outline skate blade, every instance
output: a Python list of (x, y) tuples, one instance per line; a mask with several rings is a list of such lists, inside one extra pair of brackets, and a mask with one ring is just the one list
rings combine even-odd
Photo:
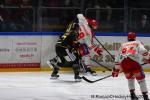
[(99, 74), (95, 73), (92, 74), (88, 72), (86, 73), (85, 74), (85, 75), (89, 76), (93, 75), (91, 76), (99, 76), (97, 75)]
[(92, 76), (98, 76), (98, 74), (94, 73), (93, 72)]
[(75, 79), (75, 82), (81, 82), (83, 80), (81, 79)]
[(50, 79), (55, 79), (53, 80), (60, 78), (58, 77), (50, 77)]
[(85, 75), (90, 76), (91, 74), (92, 73), (86, 72)]

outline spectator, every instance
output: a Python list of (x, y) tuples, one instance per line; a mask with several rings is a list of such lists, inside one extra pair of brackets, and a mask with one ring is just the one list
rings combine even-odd
[[(102, 10), (104, 11), (100, 10), (96, 10), (96, 20), (100, 21), (99, 20), (99, 18), (103, 18), (100, 20), (106, 20), (104, 21), (109, 22), (110, 21), (112, 12), (111, 7), (108, 3), (109, 2), (105, 1), (99, 0), (101, 1), (96, 0), (94, 3), (94, 8), (98, 9), (101, 8), (105, 8), (108, 10)], [(99, 13), (102, 12), (102, 14)]]
[(64, 2), (64, 6), (67, 7), (80, 7), (80, 1), (82, 0), (65, 0)]
[[(31, 2), (29, 2), (29, 0), (22, 0), (20, 5), (23, 7), (23, 6), (28, 6), (28, 7), (31, 7)], [(31, 1), (31, 0), (30, 0)]]
[(42, 4), (43, 6), (52, 7), (58, 7), (58, 2), (59, 4), (58, 0), (43, 0)]
[(3, 7), (4, 5), (4, 0), (0, 0), (0, 7)]
[(4, 6), (1, 2), (0, 7), (0, 31), (8, 31), (10, 27), (9, 28), (10, 24), (10, 20), (9, 11), (7, 9), (3, 8)]
[(22, 1), (20, 0), (9, 0), (9, 1), (12, 7), (13, 6), (20, 6)]
[(16, 6), (14, 7), (18, 6), (20, 7), (23, 6), (32, 6), (31, 2), (32, 3), (35, 3), (33, 1), (29, 0), (5, 0), (5, 5), (8, 6)]
[(141, 17), (140, 21), (139, 22), (138, 24), (137, 22), (137, 28), (136, 26), (137, 32), (147, 33), (150, 32), (150, 25), (147, 15), (143, 14)]

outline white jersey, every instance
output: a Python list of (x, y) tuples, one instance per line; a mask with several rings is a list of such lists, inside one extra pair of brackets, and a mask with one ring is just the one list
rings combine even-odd
[(94, 36), (93, 32), (92, 32), (90, 27), (89, 27), (87, 19), (82, 15), (84, 14), (78, 14), (77, 17), (79, 21), (79, 28), (80, 26), (79, 33), (79, 37), (78, 41), (83, 44), (86, 44), (89, 48), (92, 46), (93, 38), (93, 34)]
[(132, 41), (124, 43), (123, 43), (119, 51), (119, 53), (116, 58), (115, 61), (116, 62), (121, 62), (123, 59), (128, 57), (134, 60), (135, 61), (139, 62), (141, 58), (142, 57), (146, 59), (150, 58), (149, 57), (148, 51), (146, 50), (143, 44), (144, 43), (142, 43), (139, 41)]
[(94, 43), (94, 32), (92, 32), (92, 31), (88, 24), (89, 24), (87, 19), (82, 15), (84, 14), (77, 14), (77, 16), (79, 23), (79, 33), (78, 42), (82, 44), (85, 44), (86, 45), (89, 52), (88, 54), (82, 56), (82, 58), (84, 61), (85, 65), (91, 65), (91, 61), (90, 58), (92, 58), (96, 53), (97, 55), (97, 52), (93, 50), (97, 50), (95, 49), (99, 47), (96, 45), (98, 44)]

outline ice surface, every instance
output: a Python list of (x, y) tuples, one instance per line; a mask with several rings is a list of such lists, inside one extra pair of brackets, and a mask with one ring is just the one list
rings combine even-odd
[[(111, 77), (98, 82), (92, 83), (88, 83), (83, 80), (82, 82), (74, 82), (74, 78), (73, 74), (69, 73), (62, 73), (60, 74), (60, 78), (56, 80), (51, 80), (50, 77), (50, 72), (7, 72), (3, 73), (0, 73), (0, 100), (131, 100), (129, 99), (131, 98), (127, 97), (129, 93), (128, 90), (128, 85), (126, 80), (123, 74), (120, 74), (118, 78), (113, 78)], [(111, 74), (109, 73), (99, 73), (99, 75), (97, 76), (85, 76), (88, 78), (92, 80), (98, 79), (102, 77)], [(146, 73), (146, 80), (149, 91), (150, 89), (150, 73)], [(137, 95), (141, 95), (140, 89), (137, 82), (136, 83), (136, 91)]]

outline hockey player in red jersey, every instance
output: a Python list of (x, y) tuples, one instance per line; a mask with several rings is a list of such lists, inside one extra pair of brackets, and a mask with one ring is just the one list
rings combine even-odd
[(135, 78), (138, 82), (140, 87), (144, 100), (150, 100), (148, 97), (148, 90), (146, 85), (145, 76), (143, 69), (139, 62), (140, 62), (140, 58), (142, 54), (144, 60), (145, 59), (149, 64), (150, 59), (150, 55), (146, 49), (144, 47), (143, 43), (139, 42), (141, 41), (136, 40), (136, 34), (133, 32), (129, 32), (128, 35), (128, 42), (122, 44), (122, 45), (119, 51), (119, 55), (118, 53), (115, 59), (115, 67), (112, 72), (112, 76), (114, 77), (118, 77), (118, 75), (119, 71), (123, 71), (125, 75), (127, 80), (128, 80), (128, 85), (131, 97), (131, 100), (138, 100), (138, 99), (135, 93)]
[(102, 50), (103, 49), (99, 48), (98, 43), (97, 45), (94, 41), (94, 31), (93, 33), (92, 29), (97, 29), (97, 25), (98, 27), (96, 20), (92, 19), (89, 19), (83, 16), (83, 14), (77, 14), (77, 18), (79, 23), (80, 30), (79, 28), (79, 35), (78, 42), (81, 43), (81, 44), (78, 50), (79, 50), (80, 53), (82, 57), (82, 60), (85, 66), (86, 72), (92, 74), (92, 75), (96, 75), (96, 72), (92, 70), (91, 69), (91, 61), (90, 59), (95, 55), (99, 55), (97, 56), (101, 55)]

